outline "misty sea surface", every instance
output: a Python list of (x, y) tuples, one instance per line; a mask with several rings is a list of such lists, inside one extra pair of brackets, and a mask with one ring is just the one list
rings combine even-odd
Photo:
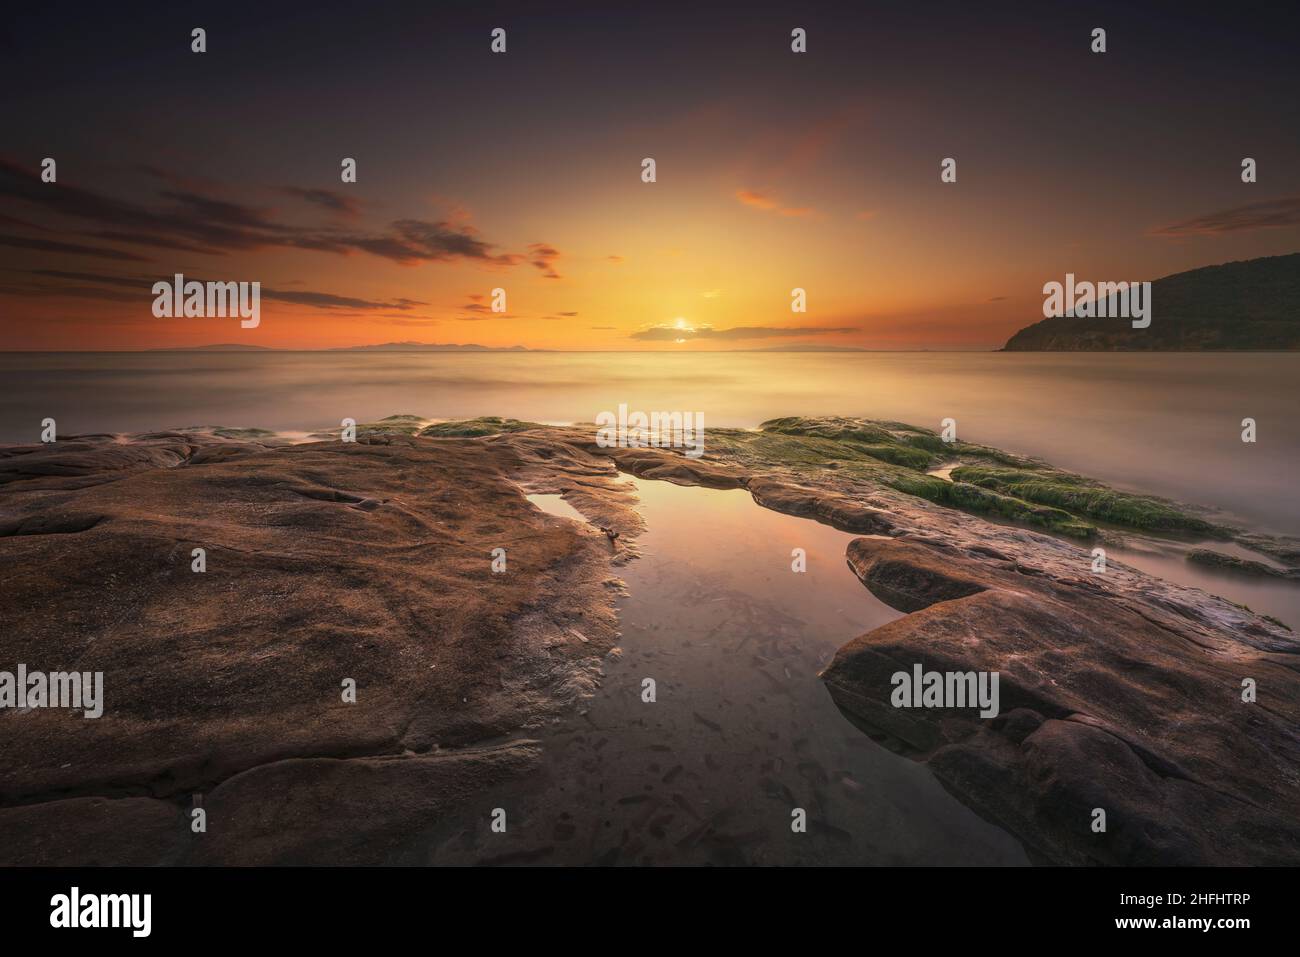
[[(41, 419), (55, 417), (60, 434), (149, 431), (188, 426), (252, 426), (295, 433), (337, 426), (344, 416), (365, 422), (404, 412), (439, 420), (495, 415), (548, 423), (592, 422), (599, 413), (625, 404), (632, 410), (702, 412), (706, 426), (752, 427), (777, 416), (835, 414), (894, 420), (937, 429), (944, 417), (957, 420), (959, 438), (1033, 456), (1125, 489), (1211, 507), (1256, 530), (1300, 536), (1300, 496), (1295, 495), (1295, 468), (1300, 459), (1300, 354), (782, 353), (619, 353), (155, 352), (147, 353), (0, 353), (0, 444), (39, 442)], [(1256, 444), (1241, 442), (1241, 421), (1248, 416), (1259, 424)]]

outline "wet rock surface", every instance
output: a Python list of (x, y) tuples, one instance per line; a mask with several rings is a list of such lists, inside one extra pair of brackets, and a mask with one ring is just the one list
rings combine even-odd
[[(487, 419), (428, 427), (409, 415), (362, 429), (358, 441), (291, 444), (256, 430), (201, 430), (64, 438), (50, 446), (0, 449), (0, 589), (6, 600), (0, 667), (105, 672), (105, 716), (91, 721), (62, 709), (0, 710), (0, 861), (7, 863), (407, 863), (401, 835), (435, 827), (451, 808), (536, 768), (535, 730), (586, 700), (617, 637), (615, 576), (644, 528), (619, 472), (680, 484), (747, 490), (760, 505), (864, 535), (849, 550), (853, 568), (873, 594), (908, 616), (847, 643), (824, 676), (837, 704), (876, 739), (925, 763), (954, 795), (1048, 861), (1074, 863), (1294, 863), (1300, 859), (1297, 640), (1283, 627), (1231, 602), (1112, 563), (1104, 575), (1092, 574), (1089, 550), (1078, 514), (1009, 497), (1010, 477), (980, 473), (997, 491), (935, 479), (919, 471), (947, 460), (936, 436), (903, 425), (852, 420), (785, 420), (771, 433), (719, 429), (702, 461), (665, 449), (597, 447), (591, 429)], [(999, 671), (1003, 691), (999, 718), (890, 707), (889, 675), (921, 662), (928, 668)], [(592, 522), (588, 527), (537, 511), (524, 493), (561, 494)], [(995, 450), (965, 446), (959, 463), (1040, 468)], [(1056, 526), (1065, 539), (971, 513), (987, 511)], [(194, 836), (189, 827), (194, 805), (208, 812), (209, 833)], [(492, 549), (506, 548), (508, 572), (492, 573)], [(1240, 701), (1244, 677), (1258, 682), (1258, 702)], [(206, 549), (207, 572), (191, 571), (191, 549)], [(1090, 814), (1106, 808), (1108, 831), (1093, 833)], [(342, 681), (356, 680), (357, 704), (342, 701)], [(953, 483), (979, 490), (948, 501)], [(1274, 543), (1276, 555), (1300, 554), (1291, 543)]]
[[(437, 790), (449, 764), (434, 753), (526, 732), (585, 693), (615, 636), (610, 560), (621, 547), (598, 532), (544, 515), (526, 501), (520, 485), (577, 482), (631, 540), (639, 523), (604, 463), (569, 447), (552, 448), (544, 468), (530, 445), (388, 436), (277, 447), (179, 433), (145, 438), (140, 447), (111, 440), (72, 440), (6, 457), (0, 473), (0, 586), (7, 606), (0, 650), (5, 669), (104, 672), (105, 714), (96, 720), (59, 707), (0, 711), (0, 845), (7, 863), (140, 862), (142, 853), (103, 822), (118, 818), (163, 860), (177, 859), (175, 820), (206, 794), (213, 823), (233, 814), (224, 795), (276, 774), (271, 791), (302, 795), (321, 853), (335, 847), (330, 829), (353, 826), (338, 807), (375, 800), (372, 784), (398, 792), (405, 773)], [(258, 846), (263, 860), (312, 861), (317, 852), (286, 839), (284, 822), (261, 801), (262, 810), (207, 835), (200, 858), (212, 862), (247, 860)], [(32, 845), (33, 816), (68, 841)], [(465, 791), (480, 758), (456, 763), (456, 794)], [(206, 550), (206, 572), (192, 571), (193, 548)], [(491, 571), (495, 548), (506, 549), (506, 571)], [(344, 679), (356, 681), (356, 705), (343, 701)], [(348, 845), (344, 858), (366, 859), (365, 846)], [(327, 759), (331, 786), (316, 785)]]
[[(857, 638), (842, 648), (823, 676), (836, 702), (868, 731), (929, 765), (947, 787), (983, 815), (1016, 833), (1043, 859), (1054, 863), (1147, 865), (1292, 864), (1300, 861), (1300, 741), (1300, 647), (1263, 624), (1244, 621), (1231, 631), (1215, 627), (1214, 619), (1086, 580), (1064, 577), (934, 543), (856, 539), (849, 548), (849, 561), (865, 585), (882, 600), (911, 614)], [(984, 719), (975, 707), (894, 707), (891, 676), (918, 666), (932, 672), (999, 672), (1000, 714)], [(1243, 678), (1257, 683), (1258, 701), (1242, 701)], [(1106, 812), (1106, 831), (1093, 831), (1095, 808)]]

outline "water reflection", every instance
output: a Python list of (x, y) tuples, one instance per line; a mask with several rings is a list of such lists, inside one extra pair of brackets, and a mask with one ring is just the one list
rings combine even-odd
[[(608, 659), (604, 685), (583, 711), (544, 734), (544, 774), (492, 798), (511, 815), (508, 861), (549, 863), (692, 864), (1021, 864), (1027, 861), (1017, 841), (974, 815), (945, 792), (924, 767), (877, 747), (839, 713), (816, 674), (848, 639), (899, 616), (865, 590), (845, 565), (844, 550), (852, 535), (758, 507), (746, 492), (685, 488), (661, 482), (639, 482), (647, 533), (640, 540), (642, 556), (622, 570), (629, 592), (619, 607), (623, 636), (619, 653)], [(442, 829), (428, 860), (445, 863), (493, 860), (506, 849), (476, 824)], [(573, 518), (572, 509), (554, 496), (531, 497), (550, 512)], [(808, 833), (791, 832), (791, 811), (798, 806), (807, 810)], [(806, 550), (807, 572), (791, 571), (793, 548)], [(643, 701), (646, 677), (655, 680), (655, 702)]]

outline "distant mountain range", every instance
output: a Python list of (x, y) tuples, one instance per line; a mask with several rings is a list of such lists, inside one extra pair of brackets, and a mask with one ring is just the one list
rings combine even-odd
[(280, 351), (267, 347), (254, 345), (224, 343), (190, 347), (173, 347), (145, 350), (151, 352), (187, 352), (194, 351), (217, 352), (233, 352), (254, 351), (258, 352), (271, 351)]
[(437, 352), (521, 352), (534, 351), (518, 345), (506, 347), (489, 347), (476, 344), (434, 344), (407, 341), (334, 348), (324, 351), (400, 351)]
[(178, 351), (226, 352), (303, 351), (380, 351), (403, 352), (523, 352), (547, 350), (531, 350), (519, 345), (504, 347), (490, 347), (477, 344), (441, 344), (412, 342), (408, 341), (333, 348), (318, 350), (284, 350), (255, 345), (224, 343), (190, 347), (148, 350), (173, 352)]
[[(229, 343), (211, 344), (201, 346), (147, 350), (154, 352), (238, 352), (295, 351), (372, 352), (550, 352), (555, 350), (532, 349), (518, 345), (503, 347), (490, 347), (477, 344), (441, 344), (406, 341), (312, 350), (287, 350), (255, 345)], [(750, 349), (716, 350), (734, 352), (853, 352), (868, 351), (859, 347), (812, 344), (796, 344), (787, 346)]]
[[(1115, 318), (1080, 318), (1069, 315), (1045, 319), (1020, 330), (1008, 340), (1002, 351), (1203, 351), (1218, 350), (1283, 351), (1300, 349), (1300, 253), (1233, 262), (1178, 273), (1151, 282), (1151, 324), (1145, 329), (1134, 329), (1128, 320)], [(1118, 281), (1125, 277), (1104, 277)]]

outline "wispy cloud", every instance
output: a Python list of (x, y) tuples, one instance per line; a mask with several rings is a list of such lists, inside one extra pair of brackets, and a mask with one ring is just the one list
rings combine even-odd
[(334, 213), (353, 218), (357, 217), (360, 213), (360, 202), (354, 198), (335, 191), (322, 189), (307, 189), (296, 187), (284, 187), (282, 191), (305, 201)]
[(345, 308), (365, 310), (389, 309), (394, 310), (409, 310), (424, 304), (413, 300), (399, 299), (388, 301), (377, 301), (336, 295), (331, 293), (308, 291), (288, 291), (263, 288), (261, 295), (264, 299), (327, 309)]
[(807, 206), (795, 207), (784, 206), (777, 198), (768, 193), (747, 189), (739, 189), (735, 194), (736, 199), (743, 204), (759, 210), (773, 212), (783, 216), (796, 217), (802, 217), (810, 215), (816, 211), (812, 207)]
[(0, 245), (46, 252), (60, 253), (123, 261), (131, 261), (146, 262), (148, 257), (104, 247), (98, 247), (34, 238), (6, 235), (0, 235)]
[(1259, 229), (1288, 227), (1300, 224), (1300, 197), (1285, 197), (1239, 206), (1176, 223), (1155, 228), (1151, 231), (1153, 235), (1172, 237), (1221, 234)]
[(542, 243), (533, 243), (528, 247), (531, 264), (543, 272), (544, 278), (558, 279), (562, 278), (554, 267), (554, 263), (561, 256), (560, 251), (549, 245)]

